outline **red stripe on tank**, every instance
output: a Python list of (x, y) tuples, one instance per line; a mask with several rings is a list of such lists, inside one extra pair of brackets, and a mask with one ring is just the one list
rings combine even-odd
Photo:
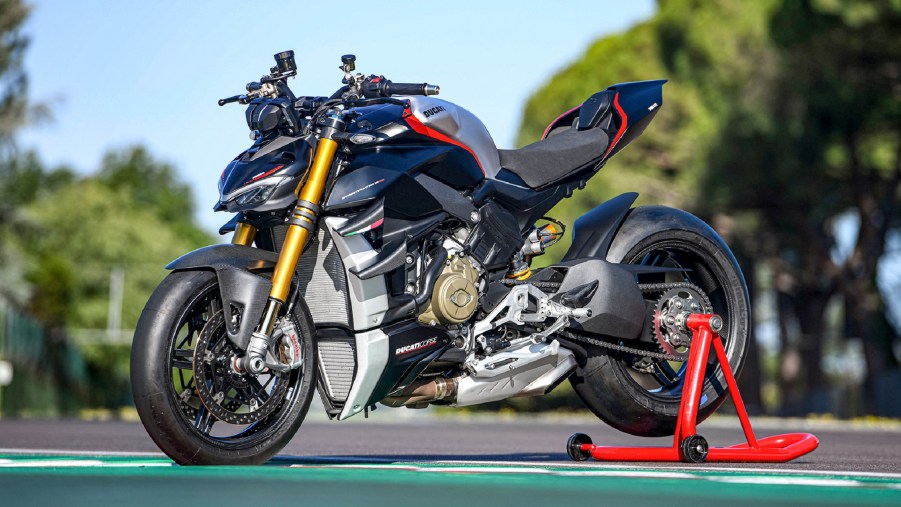
[(468, 146), (441, 133), (435, 130), (430, 128), (424, 124), (414, 115), (411, 113), (404, 116), (404, 118), (408, 125), (416, 132), (422, 135), (444, 142), (449, 143), (464, 149), (471, 154), (477, 163), (484, 176), (485, 172), (481, 163), (476, 155)]

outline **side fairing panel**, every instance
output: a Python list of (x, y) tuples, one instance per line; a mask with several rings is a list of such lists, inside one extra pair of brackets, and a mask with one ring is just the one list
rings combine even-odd
[(490, 134), (484, 125), (476, 116), (465, 109), (454, 104), (440, 99), (416, 96), (417, 97), (407, 97), (410, 101), (413, 116), (424, 125), (441, 133), (465, 145), (476, 157), (486, 177), (494, 178), (500, 169), (499, 157), (496, 146)]
[(378, 254), (364, 238), (358, 235), (343, 237), (336, 233), (336, 229), (340, 228), (347, 220), (343, 218), (329, 217), (324, 220), (326, 226), (345, 267), (348, 286), (348, 297), (350, 304), (354, 331), (360, 331), (373, 328), (381, 324), (385, 313), (388, 309), (388, 298), (384, 277), (379, 277), (363, 280), (352, 274), (351, 269), (362, 269), (370, 265)]

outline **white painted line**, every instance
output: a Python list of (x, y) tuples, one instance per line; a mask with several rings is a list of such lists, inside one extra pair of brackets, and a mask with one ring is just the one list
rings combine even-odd
[(135, 452), (113, 451), (104, 451), (100, 450), (94, 451), (69, 450), (57, 449), (35, 449), (13, 448), (0, 448), (0, 454), (17, 455), (28, 455), (41, 456), (48, 455), (71, 456), (78, 456), (101, 457), (105, 456), (118, 457), (143, 457), (166, 458), (166, 455), (161, 452)]
[(719, 476), (706, 477), (707, 480), (718, 482), (744, 484), (773, 485), (781, 485), (829, 487), (863, 487), (865, 484), (855, 480), (835, 479), (800, 477), (751, 476), (733, 476), (729, 477)]
[(289, 468), (324, 468), (347, 469), (389, 470), (441, 473), (472, 474), (494, 473), (501, 474), (521, 474), (567, 476), (625, 477), (684, 479), (697, 479), (702, 478), (696, 474), (662, 471), (641, 471), (587, 470), (569, 471), (551, 470), (543, 468), (509, 466), (505, 467), (457, 467), (396, 465), (368, 465), (362, 464), (358, 465), (352, 464), (337, 465), (295, 464)]
[(294, 464), (290, 468), (319, 468), (361, 470), (397, 470), (429, 473), (478, 474), (517, 474), (588, 477), (672, 479), (740, 484), (802, 486), (845, 488), (874, 487), (886, 487), (894, 489), (901, 489), (901, 484), (877, 484), (867, 483), (856, 480), (798, 476), (785, 476), (765, 475), (725, 476), (716, 474), (716, 469), (711, 470), (710, 474), (693, 473), (662, 470), (626, 470), (606, 469), (554, 470), (524, 466), (472, 466), (464, 467), (420, 466), (400, 464), (337, 464), (333, 465), (313, 464)]
[(656, 466), (652, 463), (640, 465), (629, 465), (613, 462), (590, 461), (586, 462), (495, 461), (481, 460), (439, 460), (431, 461), (384, 458), (312, 456), (284, 456), (279, 456), (279, 460), (294, 460), (302, 462), (291, 467), (314, 466), (318, 464), (331, 464), (348, 467), (369, 465), (375, 468), (386, 468), (385, 465), (395, 465), (399, 468), (416, 468), (416, 465), (480, 465), (506, 467), (568, 468), (586, 472), (601, 471), (620, 471), (626, 473), (649, 473), (670, 472), (674, 473), (701, 472), (709, 475), (719, 472), (776, 475), (790, 475), (836, 477), (873, 478), (901, 481), (901, 473), (860, 472), (835, 470), (816, 470), (750, 467), (725, 467), (715, 463), (693, 465), (680, 463)]
[(175, 466), (174, 463), (138, 461), (130, 462), (106, 462), (101, 460), (73, 459), (48, 459), (30, 460), (0, 459), (0, 468), (65, 468), (82, 467), (127, 468), (162, 467), (166, 467)]
[(0, 467), (5, 468), (45, 467), (95, 467), (102, 466), (104, 462), (97, 460), (1, 460)]
[[(591, 468), (614, 469), (690, 471), (694, 472), (739, 472), (773, 474), (788, 474), (834, 476), (847, 476), (901, 480), (901, 473), (858, 472), (854, 471), (772, 468), (750, 467), (725, 467), (712, 463), (694, 465), (683, 463), (669, 463), (665, 465), (656, 466), (651, 462), (641, 465), (627, 465), (615, 462), (591, 461), (578, 463), (574, 462), (497, 461), (444, 460), (434, 462), (437, 463), (462, 464), (487, 464), (508, 465), (513, 464), (522, 466), (557, 467), (587, 469)], [(390, 462), (398, 462), (397, 459)]]

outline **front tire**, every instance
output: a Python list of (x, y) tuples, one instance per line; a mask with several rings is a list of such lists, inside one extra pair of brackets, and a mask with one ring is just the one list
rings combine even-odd
[[(725, 327), (720, 333), (732, 371), (738, 376), (747, 350), (750, 330), (750, 303), (746, 285), (738, 264), (725, 242), (705, 223), (687, 212), (665, 207), (653, 206), (633, 209), (618, 231), (607, 253), (607, 260), (611, 262), (687, 268), (682, 272), (668, 273), (664, 281), (660, 275), (639, 275), (639, 283), (672, 282), (688, 282), (701, 288), (710, 299), (713, 312), (723, 316)], [(589, 356), (570, 379), (576, 393), (595, 415), (616, 429), (638, 436), (666, 436), (674, 434), (681, 398), (685, 363), (674, 364), (657, 359), (650, 372), (643, 373), (632, 367), (637, 357), (597, 347), (586, 347)], [(708, 364), (698, 412), (698, 424), (713, 413), (727, 398), (726, 384), (720, 366)]]
[[(221, 298), (216, 274), (211, 271), (184, 271), (170, 273), (157, 288), (144, 308), (136, 329), (131, 356), (131, 378), (135, 404), (143, 425), (159, 448), (177, 463), (185, 465), (247, 465), (264, 463), (286, 445), (299, 428), (309, 407), (316, 384), (316, 355), (313, 326), (305, 306), (300, 301), (294, 314), (289, 316), (301, 339), (304, 361), (301, 367), (284, 374), (271, 373), (267, 386), (261, 378), (245, 379), (251, 387), (229, 387), (226, 405), (237, 414), (249, 413), (256, 394), (263, 400), (276, 393), (280, 397), (267, 415), (249, 424), (227, 424), (213, 415), (199, 398), (194, 376), (194, 349), (198, 342), (216, 343), (219, 351), (230, 345), (225, 337), (221, 312)], [(208, 335), (202, 341), (201, 333)]]

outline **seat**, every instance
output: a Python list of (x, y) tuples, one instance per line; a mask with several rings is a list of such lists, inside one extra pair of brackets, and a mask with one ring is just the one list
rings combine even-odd
[(516, 150), (498, 150), (501, 167), (517, 175), (531, 188), (539, 188), (564, 178), (576, 170), (601, 157), (607, 148), (609, 141), (608, 135), (601, 128), (591, 128), (587, 130), (570, 129)]

